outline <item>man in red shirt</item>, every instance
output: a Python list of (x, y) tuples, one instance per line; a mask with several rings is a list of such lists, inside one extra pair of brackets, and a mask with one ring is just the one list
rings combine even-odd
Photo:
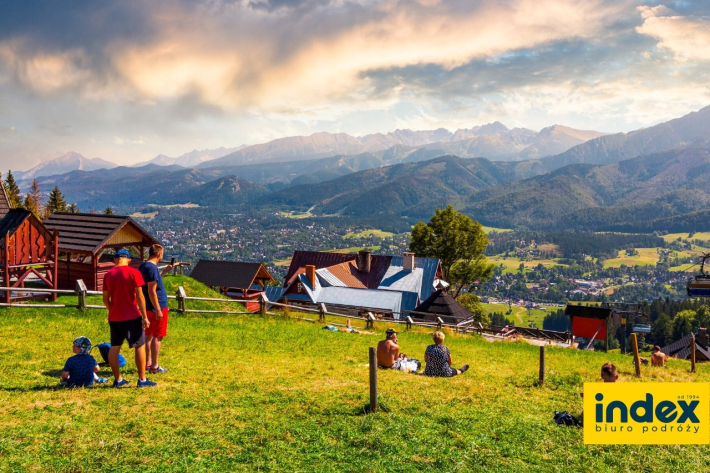
[(149, 326), (142, 289), (144, 282), (142, 275), (138, 270), (130, 267), (131, 256), (124, 248), (116, 251), (115, 258), (116, 266), (106, 273), (103, 285), (103, 301), (109, 312), (108, 319), (110, 327), (111, 347), (109, 351), (109, 361), (114, 377), (113, 387), (119, 388), (130, 383), (121, 377), (118, 361), (118, 356), (124, 340), (128, 340), (129, 348), (135, 348), (135, 360), (139, 376), (138, 387), (152, 387), (158, 385), (145, 377), (146, 366), (145, 339), (144, 329)]

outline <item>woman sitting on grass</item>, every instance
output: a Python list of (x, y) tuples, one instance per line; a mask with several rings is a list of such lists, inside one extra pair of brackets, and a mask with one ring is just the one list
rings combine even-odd
[(445, 336), (442, 332), (438, 331), (433, 334), (434, 345), (427, 346), (425, 353), (426, 366), (424, 374), (427, 376), (438, 377), (452, 377), (463, 373), (469, 369), (469, 364), (464, 365), (460, 370), (451, 367), (452, 361), (450, 350), (443, 344)]

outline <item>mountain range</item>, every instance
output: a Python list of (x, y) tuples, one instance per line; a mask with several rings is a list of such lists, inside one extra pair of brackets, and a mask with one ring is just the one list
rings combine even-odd
[[(62, 175), (38, 177), (43, 190), (58, 184), (70, 202), (77, 202), (81, 208), (123, 205), (194, 203), (204, 206), (243, 206), (264, 211), (287, 210), (310, 210), (314, 215), (388, 219), (414, 221), (427, 218), (436, 207), (451, 204), (486, 224), (504, 226), (551, 227), (628, 230), (661, 226), (708, 227), (703, 221), (710, 199), (704, 185), (710, 169), (710, 106), (699, 111), (656, 126), (624, 134), (597, 136), (553, 156), (523, 160), (496, 160), (448, 155), (441, 148), (453, 147), (464, 154), (462, 146), (482, 136), (507, 136), (507, 142), (530, 140), (529, 130), (509, 129), (498, 123), (451, 134), (445, 130), (426, 132), (399, 132), (395, 135), (407, 142), (377, 151), (283, 162), (268, 160), (264, 163), (214, 167), (206, 166), (234, 155), (226, 155), (188, 170), (178, 165), (164, 166), (150, 165), (89, 171), (77, 170)], [(572, 134), (578, 141), (593, 135), (556, 126), (540, 131), (523, 149), (534, 155), (554, 140), (567, 147)], [(417, 147), (410, 145), (436, 137), (451, 139)], [(347, 135), (341, 137), (343, 142), (352, 142)], [(245, 153), (250, 147), (235, 152)]]
[(14, 174), (16, 181), (25, 181), (42, 176), (47, 176), (66, 173), (76, 170), (91, 171), (102, 169), (110, 169), (118, 166), (111, 162), (98, 158), (86, 158), (80, 154), (73, 152), (69, 152), (61, 156), (52, 160), (44, 162), (26, 171), (16, 171)]

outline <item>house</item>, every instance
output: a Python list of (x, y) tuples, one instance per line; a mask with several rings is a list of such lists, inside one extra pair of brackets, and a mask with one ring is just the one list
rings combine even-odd
[(246, 309), (255, 312), (259, 311), (259, 300), (267, 284), (276, 281), (265, 266), (260, 263), (208, 260), (200, 260), (191, 272), (190, 277), (234, 299), (246, 299), (252, 301), (245, 304)]
[(372, 312), (385, 317), (403, 318), (406, 313), (413, 310), (435, 290), (435, 284), (441, 284), (442, 271), (440, 260), (430, 258), (416, 258), (413, 253), (406, 253), (402, 256), (372, 255), (369, 251), (363, 250), (356, 254), (296, 251), (292, 259), (283, 288), (267, 288), (266, 295), (270, 301), (289, 301), (289, 303), (312, 306), (322, 303), (337, 308), (339, 312), (360, 315), (364, 312)]
[[(57, 232), (50, 230), (36, 217), (29, 211), (22, 209), (9, 209), (9, 204), (7, 209), (1, 208), (5, 212), (0, 222), (0, 275), (3, 287), (16, 287), (23, 288), (28, 277), (38, 280), (49, 288), (57, 289), (57, 269), (58, 239)], [(17, 293), (3, 292), (2, 297), (5, 302), (13, 300), (35, 298), (24, 293)], [(0, 202), (7, 201), (4, 190), (0, 194)], [(56, 301), (56, 294), (52, 294), (51, 299)]]
[(117, 248), (132, 248), (135, 256), (130, 265), (136, 267), (145, 260), (145, 248), (159, 242), (130, 217), (114, 215), (55, 213), (44, 222), (47, 228), (59, 234), (58, 279), (58, 287), (64, 289), (74, 289), (78, 279), (82, 279), (89, 290), (102, 290), (104, 274), (114, 267), (113, 254)]
[(451, 324), (458, 324), (473, 317), (473, 314), (467, 309), (462, 306), (450, 295), (443, 289), (438, 289), (419, 305), (415, 309), (411, 314), (411, 318), (418, 318), (427, 321), (438, 322), (437, 318), (441, 318), (444, 323)]
[[(670, 357), (681, 359), (690, 359), (691, 334), (688, 334), (682, 338), (662, 348), (661, 351)], [(708, 348), (708, 336), (706, 328), (700, 328), (695, 338), (696, 361), (710, 361), (710, 351)]]

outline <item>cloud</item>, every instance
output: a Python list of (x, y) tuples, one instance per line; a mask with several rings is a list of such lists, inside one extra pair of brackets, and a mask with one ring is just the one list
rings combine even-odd
[(640, 34), (649, 36), (658, 40), (657, 48), (672, 52), (678, 62), (699, 61), (710, 61), (710, 20), (706, 18), (679, 16), (672, 10), (662, 5), (655, 7), (641, 6), (637, 8), (645, 22), (635, 30)]

